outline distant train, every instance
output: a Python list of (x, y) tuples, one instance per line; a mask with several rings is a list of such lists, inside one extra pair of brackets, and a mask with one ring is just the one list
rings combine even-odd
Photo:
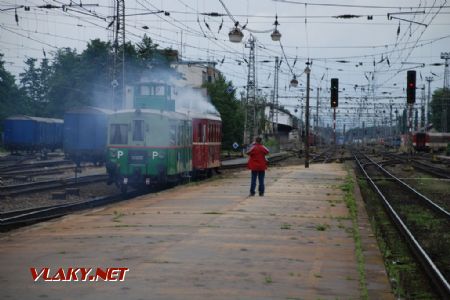
[(28, 152), (45, 151), (54, 151), (54, 150), (62, 147), (63, 125), (63, 120), (59, 119), (44, 118), (27, 116), (28, 115), (17, 115), (6, 118), (4, 121), (4, 138), (3, 143), (6, 149), (12, 152), (24, 151)]
[[(300, 142), (304, 144), (305, 140), (305, 133), (303, 130), (300, 137), (299, 135), (299, 131), (297, 130), (291, 130), (293, 131), (289, 132), (288, 139), (289, 142)], [(324, 142), (320, 135), (317, 134), (317, 133), (311, 132), (309, 134), (309, 145), (312, 146), (316, 146)]]
[(450, 133), (426, 132), (416, 132), (413, 136), (413, 146), (416, 151), (441, 151), (446, 150), (450, 142)]
[(12, 153), (25, 152), (44, 152), (53, 151), (57, 149), (62, 149), (68, 159), (73, 160), (78, 166), (82, 162), (91, 162), (95, 164), (101, 164), (105, 162), (106, 154), (107, 124), (107, 115), (112, 111), (104, 109), (92, 107), (83, 107), (70, 110), (64, 115), (64, 120), (47, 118), (34, 117), (23, 115), (18, 115), (9, 117), (4, 120), (4, 124), (3, 143), (6, 149)]
[(383, 139), (383, 143), (386, 148), (390, 148), (397, 149), (402, 145), (402, 140), (400, 136), (392, 136)]

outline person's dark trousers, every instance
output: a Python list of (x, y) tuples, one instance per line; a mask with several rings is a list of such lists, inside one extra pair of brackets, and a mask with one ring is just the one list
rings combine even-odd
[(251, 195), (255, 195), (256, 184), (256, 180), (258, 176), (258, 184), (259, 184), (258, 188), (259, 194), (260, 196), (264, 195), (265, 188), (264, 181), (265, 175), (265, 171), (251, 171), (251, 182), (250, 193)]

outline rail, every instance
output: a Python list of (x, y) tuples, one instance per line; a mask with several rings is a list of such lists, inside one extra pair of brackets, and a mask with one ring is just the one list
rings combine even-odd
[(432, 282), (444, 299), (450, 299), (450, 285), (442, 273), (430, 257), (422, 247), (390, 203), (390, 202), (369, 175), (365, 169), (366, 165), (373, 165), (380, 166), (371, 160), (365, 157), (370, 163), (362, 163), (357, 154), (354, 154), (354, 158), (369, 184), (381, 199), (384, 207), (394, 223), (402, 234), (409, 245), (413, 253), (419, 261)]

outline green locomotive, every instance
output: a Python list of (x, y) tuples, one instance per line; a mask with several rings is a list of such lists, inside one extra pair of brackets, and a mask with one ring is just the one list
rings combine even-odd
[(125, 192), (129, 184), (140, 186), (156, 183), (164, 183), (168, 181), (175, 181), (192, 170), (192, 128), (191, 123), (184, 114), (147, 109), (118, 111), (110, 116), (108, 134), (108, 160), (107, 169), (111, 179)]
[[(194, 114), (175, 112), (175, 104), (171, 97), (171, 87), (162, 83), (141, 83), (132, 89), (132, 100), (128, 104), (134, 108), (117, 111), (108, 116), (107, 170), (109, 177), (109, 183), (114, 183), (125, 193), (129, 185), (138, 188), (143, 186), (158, 185), (170, 182), (177, 182), (185, 177), (189, 177), (202, 172), (210, 173), (212, 169), (220, 166), (221, 117), (208, 114)], [(196, 127), (193, 133), (193, 123)]]

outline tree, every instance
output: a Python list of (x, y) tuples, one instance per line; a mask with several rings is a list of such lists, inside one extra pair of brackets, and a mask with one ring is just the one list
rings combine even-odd
[(431, 104), (431, 118), (434, 128), (439, 131), (450, 131), (450, 89), (437, 89), (433, 94)]
[(36, 116), (42, 116), (46, 115), (45, 109), (48, 102), (49, 102), (48, 95), (48, 88), (50, 79), (52, 75), (51, 67), (47, 58), (43, 59), (40, 64), (40, 67), (36, 67), (37, 63), (37, 59), (33, 58), (27, 58), (25, 62), (26, 66), (24, 72), (19, 74), (20, 80), (21, 88), (28, 97), (27, 109), (29, 114)]
[(25, 62), (26, 68), (24, 72), (19, 74), (20, 78), (20, 82), (21, 86), (28, 96), (32, 101), (39, 101), (39, 72), (36, 66), (37, 59), (33, 58), (27, 58)]
[(234, 142), (241, 144), (243, 139), (244, 125), (244, 119), (245, 117), (243, 109), (240, 102), (236, 98), (234, 89), (231, 82), (226, 82), (225, 78), (220, 74), (219, 77), (214, 83), (208, 83), (205, 85), (211, 98), (213, 104), (220, 113), (222, 120), (222, 144), (224, 149), (231, 149)]
[(144, 36), (141, 42), (136, 45), (138, 57), (144, 64), (150, 64), (150, 63), (153, 58), (155, 53), (158, 46), (158, 44), (154, 44), (151, 38), (144, 34)]
[(111, 80), (112, 50), (110, 42), (104, 42), (98, 39), (93, 39), (87, 45), (87, 47), (80, 56), (79, 67), (83, 75), (79, 80), (80, 88), (84, 89), (86, 94), (86, 98), (84, 102), (90, 105), (105, 108), (111, 108), (112, 101), (111, 96)]
[[(89, 42), (85, 50), (79, 55), (75, 49), (67, 48), (58, 49), (50, 61), (46, 58), (41, 61), (40, 67), (37, 67), (37, 59), (29, 58), (25, 61), (27, 68), (20, 76), (21, 87), (28, 97), (29, 101), (28, 106), (30, 114), (35, 116), (54, 117), (61, 118), (67, 110), (80, 106), (88, 105), (109, 108), (120, 107), (119, 103), (123, 103), (123, 94), (122, 77), (123, 69), (119, 58), (115, 78), (120, 83), (115, 90), (115, 95), (113, 100), (112, 80), (113, 52), (111, 43), (95, 39)], [(158, 45), (153, 43), (149, 37), (144, 36), (143, 41), (135, 45), (129, 42), (119, 49), (119, 57), (125, 56), (125, 84), (133, 84), (139, 81), (143, 72), (147, 71), (159, 79), (164, 80), (163, 75), (158, 69), (164, 67), (169, 69), (169, 63), (176, 51), (170, 49), (158, 50)], [(168, 72), (173, 76), (175, 72), (172, 70)]]
[(90, 105), (90, 102), (88, 96), (88, 90), (84, 84), (87, 80), (83, 68), (81, 68), (81, 56), (76, 53), (76, 51), (69, 48), (64, 48), (57, 51), (54, 58), (52, 68), (52, 76), (48, 88), (49, 102), (46, 111), (47, 115), (53, 117), (63, 117), (65, 111), (77, 106)]
[(25, 93), (16, 85), (14, 76), (6, 70), (4, 66), (5, 62), (3, 60), (3, 54), (0, 53), (0, 129), (2, 129), (3, 124), (3, 120), (7, 117), (16, 114), (22, 114), (27, 113), (26, 108), (26, 101), (27, 99)]

